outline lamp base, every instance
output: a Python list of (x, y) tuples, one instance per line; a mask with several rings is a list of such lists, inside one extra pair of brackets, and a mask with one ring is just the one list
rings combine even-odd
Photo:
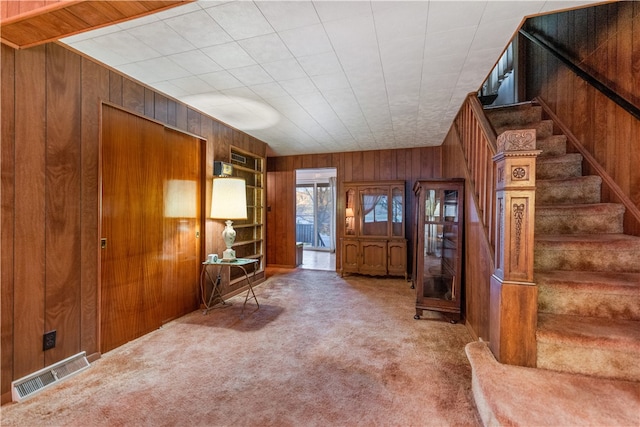
[(223, 251), (223, 256), (222, 261), (232, 261), (236, 260), (236, 255), (235, 250), (231, 249), (227, 249)]

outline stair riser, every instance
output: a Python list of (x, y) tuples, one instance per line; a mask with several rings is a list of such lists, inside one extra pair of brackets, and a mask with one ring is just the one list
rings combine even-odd
[(539, 136), (536, 143), (537, 150), (543, 150), (539, 157), (561, 156), (566, 154), (566, 137), (563, 135), (552, 135), (551, 137), (541, 139)]
[(570, 243), (563, 243), (543, 244), (536, 242), (534, 253), (534, 268), (541, 271), (554, 270), (606, 271), (617, 272), (640, 272), (640, 244), (632, 243), (625, 245), (612, 245), (594, 243), (590, 245), (574, 245)]
[(495, 127), (500, 127), (513, 124), (522, 124), (524, 125), (541, 121), (542, 113), (542, 108), (539, 106), (526, 106), (519, 108), (497, 109), (487, 110), (486, 112), (488, 117)]
[(577, 186), (574, 182), (564, 184), (554, 181), (552, 185), (542, 181), (537, 181), (536, 198), (536, 205), (552, 205), (575, 204), (588, 204), (600, 202), (600, 191), (601, 183), (594, 180), (585, 181)]
[(571, 214), (564, 213), (555, 215), (550, 213), (544, 215), (536, 214), (535, 221), (535, 234), (606, 234), (623, 233), (623, 213), (618, 213), (611, 215), (606, 213), (596, 214), (592, 214), (589, 210), (585, 215), (577, 209)]
[(595, 317), (611, 319), (632, 320), (640, 321), (640, 292), (613, 293), (604, 291), (600, 292), (593, 290), (577, 290), (568, 286), (550, 286), (539, 284), (538, 308), (540, 313), (560, 314)]
[(561, 162), (545, 162), (539, 161), (536, 165), (536, 179), (549, 179), (570, 178), (582, 176), (582, 161), (573, 161)]
[(595, 376), (605, 378), (635, 381), (640, 381), (640, 365), (637, 360), (637, 351), (630, 349), (626, 351), (600, 347), (583, 347), (560, 343), (551, 343), (538, 340), (537, 345), (537, 368)]

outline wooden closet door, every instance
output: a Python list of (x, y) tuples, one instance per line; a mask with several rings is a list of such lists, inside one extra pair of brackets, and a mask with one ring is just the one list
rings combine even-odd
[(163, 149), (164, 127), (158, 124), (108, 106), (103, 106), (102, 145), (102, 212), (101, 237), (106, 240), (106, 247), (101, 250), (101, 351), (106, 352), (161, 326), (162, 314), (160, 309), (162, 301), (163, 221), (163, 188), (164, 170), (167, 160)]
[(199, 230), (201, 218), (200, 205), (200, 155), (201, 143), (198, 138), (170, 129), (165, 129), (164, 136), (166, 155), (164, 166), (165, 173), (164, 188), (164, 239), (163, 286), (163, 308), (162, 321), (166, 322), (197, 309), (199, 293), (199, 273), (201, 264)]

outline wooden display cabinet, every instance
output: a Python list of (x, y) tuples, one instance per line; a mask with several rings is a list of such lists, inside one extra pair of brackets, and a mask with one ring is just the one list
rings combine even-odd
[(453, 324), (461, 318), (461, 272), (463, 241), (464, 207), (464, 179), (449, 179), (447, 180), (433, 180), (417, 181), (413, 188), (416, 198), (414, 258), (412, 279), (416, 292), (416, 310), (415, 319), (420, 319), (424, 310), (428, 310), (442, 312)]
[(345, 183), (345, 232), (342, 240), (342, 260), (341, 273), (355, 273), (380, 276), (393, 275), (407, 277), (407, 257), (404, 215), (405, 198), (404, 181), (383, 181), (381, 182), (357, 182)]

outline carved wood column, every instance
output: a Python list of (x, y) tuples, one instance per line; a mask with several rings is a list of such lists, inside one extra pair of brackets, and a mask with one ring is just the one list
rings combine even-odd
[(535, 185), (536, 157), (541, 153), (536, 148), (536, 129), (506, 131), (497, 137), (497, 153), (493, 159), (496, 164), (497, 175), (496, 190), (496, 211), (497, 217), (495, 255), (495, 271), (491, 278), (490, 339), (490, 347), (497, 360), (502, 363), (534, 367), (536, 362), (537, 287), (533, 281), (534, 230), (535, 216)]

